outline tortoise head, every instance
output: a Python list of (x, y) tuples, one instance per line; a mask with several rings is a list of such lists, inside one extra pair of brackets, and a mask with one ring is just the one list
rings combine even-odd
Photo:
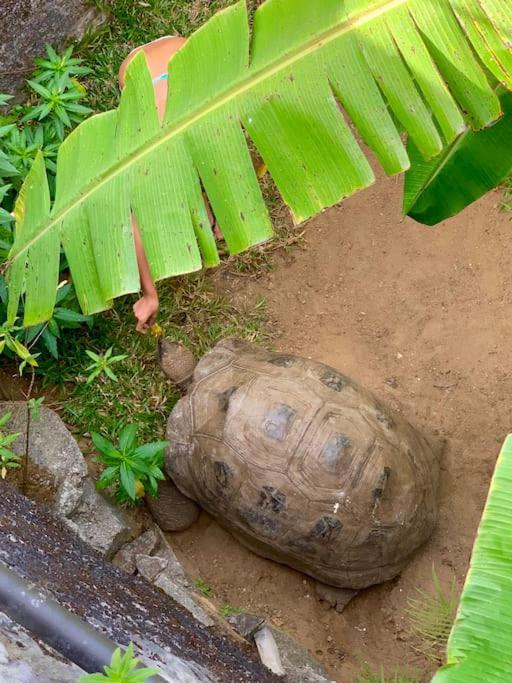
[(160, 339), (158, 345), (159, 359), (161, 368), (166, 376), (183, 389), (186, 389), (191, 382), (196, 362), (192, 353), (184, 345), (171, 342), (165, 339)]

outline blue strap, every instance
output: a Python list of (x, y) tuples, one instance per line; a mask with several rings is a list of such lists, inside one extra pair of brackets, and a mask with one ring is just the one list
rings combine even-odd
[(154, 85), (158, 83), (159, 81), (168, 79), (168, 73), (164, 73), (152, 79), (152, 82)]

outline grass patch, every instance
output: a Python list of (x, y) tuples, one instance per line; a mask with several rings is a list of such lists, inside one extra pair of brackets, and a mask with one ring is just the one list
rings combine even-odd
[(506, 211), (512, 212), (512, 176), (505, 181), (503, 188), (502, 209)]
[[(109, 437), (117, 433), (121, 425), (132, 422), (138, 424), (140, 441), (160, 439), (164, 436), (166, 418), (180, 394), (164, 376), (158, 366), (155, 337), (137, 335), (131, 308), (135, 297), (127, 297), (116, 304), (112, 311), (96, 316), (93, 330), (82, 330), (79, 336), (67, 337), (62, 340), (61, 360), (43, 363), (42, 368), (45, 384), (58, 385), (61, 391), (61, 413), (66, 422), (75, 427), (79, 436), (91, 431), (97, 431)], [(261, 343), (269, 343), (270, 339), (265, 327), (265, 302), (261, 301), (253, 309), (245, 311), (236, 308), (213, 289), (204, 274), (163, 282), (160, 287), (161, 305), (160, 323), (165, 336), (173, 340), (183, 342), (199, 357), (224, 336), (235, 336)], [(86, 368), (90, 363), (86, 350), (101, 354), (111, 347), (114, 354), (127, 354), (127, 358), (115, 365), (116, 382), (103, 375), (88, 385)]]
[(439, 662), (443, 662), (447, 643), (456, 614), (458, 602), (455, 580), (451, 584), (450, 591), (447, 595), (441, 585), (437, 574), (433, 567), (433, 592), (428, 592), (417, 588), (417, 598), (410, 598), (407, 612), (413, 632), (418, 638), (420, 642), (419, 651), (430, 659)]
[(207, 597), (213, 597), (213, 590), (208, 583), (201, 578), (202, 577), (197, 577), (194, 582), (195, 588), (203, 595)]
[(370, 668), (366, 666), (361, 673), (359, 673), (354, 683), (420, 683), (420, 680), (418, 676), (414, 674), (395, 672), (389, 676), (385, 675), (383, 668), (378, 674), (372, 672)]

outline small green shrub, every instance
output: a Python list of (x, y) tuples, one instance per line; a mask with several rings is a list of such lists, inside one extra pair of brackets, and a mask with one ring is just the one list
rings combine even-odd
[(12, 417), (12, 412), (7, 412), (2, 416), (0, 418), (0, 474), (2, 479), (6, 478), (8, 470), (11, 469), (20, 467), (21, 456), (13, 452), (9, 447), (21, 434), (19, 433), (6, 434), (3, 430)]
[(201, 577), (197, 577), (194, 582), (196, 589), (202, 594), (207, 597), (213, 597), (213, 590)]
[(90, 384), (96, 379), (103, 374), (113, 381), (118, 382), (118, 378), (112, 370), (112, 366), (124, 360), (128, 357), (126, 354), (113, 356), (112, 357), (113, 347), (111, 347), (103, 354), (97, 354), (87, 349), (85, 352), (93, 362), (93, 363), (86, 368), (86, 371), (90, 372), (86, 380), (86, 384)]
[(167, 440), (138, 445), (136, 439), (137, 429), (136, 425), (131, 424), (124, 427), (120, 433), (117, 446), (99, 434), (94, 432), (90, 435), (99, 454), (96, 461), (106, 466), (97, 483), (97, 489), (111, 488), (115, 494), (118, 502), (123, 503), (137, 504), (146, 493), (156, 497), (158, 486), (158, 481), (166, 478), (162, 472), (163, 462), (163, 452), (168, 444)]
[(222, 617), (226, 619), (232, 616), (242, 614), (243, 610), (239, 607), (235, 607), (227, 603), (225, 603), (219, 608), (219, 612)]
[(143, 683), (158, 673), (158, 669), (154, 668), (138, 668), (139, 660), (134, 656), (133, 645), (131, 642), (123, 655), (120, 648), (117, 648), (112, 656), (110, 666), (104, 666), (104, 674), (99, 673), (89, 674), (82, 676), (78, 679), (78, 683)]
[[(47, 323), (25, 329), (17, 322), (11, 326), (6, 324), (7, 287), (1, 271), (12, 245), (14, 234), (13, 210), (16, 196), (40, 149), (44, 157), (52, 198), (55, 191), (56, 158), (59, 147), (66, 134), (89, 115), (91, 110), (83, 104), (87, 94), (85, 88), (77, 79), (89, 74), (91, 70), (81, 64), (81, 59), (73, 58), (71, 47), (60, 56), (48, 44), (46, 57), (35, 60), (35, 71), (27, 82), (28, 90), (27, 101), (2, 112), (11, 99), (9, 95), (0, 94), (0, 352), (21, 360), (21, 371), (27, 364), (35, 368), (39, 363), (35, 360), (42, 352), (58, 359), (58, 344), (63, 330), (77, 328), (83, 323), (92, 324), (92, 319), (80, 313), (72, 285), (66, 281), (67, 264), (65, 258), (61, 258), (61, 280), (57, 294), (57, 307), (52, 319)], [(23, 320), (23, 302), (21, 302), (16, 319)]]

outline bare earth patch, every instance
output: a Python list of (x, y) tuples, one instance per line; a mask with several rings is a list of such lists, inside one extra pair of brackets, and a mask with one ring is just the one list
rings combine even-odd
[(512, 328), (512, 297), (510, 257), (511, 214), (499, 212), (500, 193), (492, 193), (462, 214), (432, 230), (400, 217), (401, 180), (380, 178), (377, 184), (312, 221), (306, 228), (306, 249), (273, 255), (274, 270), (257, 280), (241, 279), (225, 273), (219, 285), (244, 306), (266, 295), (279, 349), (301, 353), (343, 370), (427, 433), (438, 434), (447, 440), (442, 467), (439, 526), (433, 538), (396, 581), (364, 591), (341, 615), (332, 610), (326, 612), (316, 600), (312, 581), (289, 569), (257, 557), (243, 548), (206, 515), (189, 531), (171, 536), (172, 543), (189, 572), (207, 582), (218, 601), (265, 615), (285, 629), (322, 661), (336, 681), (351, 682), (365, 660), (376, 670), (409, 667), (428, 673), (437, 665), (418, 654), (406, 613), (408, 599), (417, 597), (416, 588), (431, 589), (433, 563), (447, 593), (454, 578), (460, 591), (500, 444), (511, 429), (512, 355), (508, 341)]

